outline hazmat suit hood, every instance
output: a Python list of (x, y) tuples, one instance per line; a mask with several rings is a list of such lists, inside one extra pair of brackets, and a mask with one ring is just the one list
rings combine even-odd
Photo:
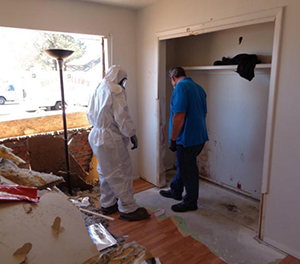
[(117, 65), (114, 65), (109, 68), (107, 73), (104, 78), (106, 80), (112, 82), (116, 84), (118, 84), (125, 78), (127, 78), (127, 73), (122, 67)]

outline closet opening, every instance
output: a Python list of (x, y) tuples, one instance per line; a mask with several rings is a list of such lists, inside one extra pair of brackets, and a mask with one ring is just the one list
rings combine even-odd
[[(274, 106), (277, 59), (280, 26), (278, 12), (274, 11), (274, 17), (257, 21), (250, 21), (248, 17), (241, 17), (240, 25), (231, 26), (229, 18), (228, 25), (215, 22), (215, 27), (199, 30), (185, 29), (186, 32), (165, 32), (159, 34), (159, 88), (158, 92), (159, 104), (159, 170), (160, 174), (159, 181), (162, 186), (170, 182), (175, 173), (175, 154), (168, 149), (168, 124), (170, 113), (170, 100), (173, 88), (169, 81), (168, 74), (169, 69), (175, 66), (180, 66), (185, 69), (186, 75), (202, 86), (207, 94), (207, 124), (209, 139), (202, 152), (198, 157), (198, 163), (200, 182), (199, 202), (198, 207), (209, 206), (232, 219), (258, 232), (262, 240), (263, 196), (268, 192), (268, 169), (271, 152), (273, 110)], [(236, 71), (238, 65), (214, 66), (214, 62), (223, 58), (232, 58), (237, 55), (244, 54), (256, 54), (261, 63), (257, 64), (254, 71), (255, 77), (250, 81), (241, 77)]]

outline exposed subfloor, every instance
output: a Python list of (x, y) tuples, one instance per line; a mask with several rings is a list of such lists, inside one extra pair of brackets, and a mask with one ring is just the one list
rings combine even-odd
[(165, 198), (159, 195), (159, 188), (152, 188), (135, 195), (137, 203), (142, 206), (165, 209), (166, 216), (179, 216), (184, 219), (187, 228), (197, 234), (201, 242), (207, 246), (217, 255), (230, 264), (266, 264), (275, 263), (277, 259), (282, 259), (286, 256), (279, 251), (260, 243), (256, 240), (257, 234), (259, 211), (259, 202), (248, 198), (210, 183), (206, 181), (200, 180), (199, 196), (198, 203), (198, 210), (184, 213), (176, 213), (171, 210), (171, 205), (178, 203), (176, 200)]

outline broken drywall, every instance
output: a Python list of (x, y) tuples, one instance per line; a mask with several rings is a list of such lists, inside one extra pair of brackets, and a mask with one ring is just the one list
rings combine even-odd
[(23, 205), (29, 204), (24, 202), (12, 203), (4, 203), (0, 204), (0, 234), (1, 238), (0, 249), (1, 263), (20, 264), (25, 258), (28, 264), (51, 264), (55, 263), (72, 264), (81, 264), (94, 256), (99, 254), (96, 247), (90, 238), (79, 210), (61, 194), (55, 193), (47, 193), (42, 195), (38, 204), (30, 204), (32, 209), (28, 212)]

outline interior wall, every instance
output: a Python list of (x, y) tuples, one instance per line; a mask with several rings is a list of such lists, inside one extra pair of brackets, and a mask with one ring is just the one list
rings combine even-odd
[[(110, 36), (112, 40), (112, 63), (122, 65), (128, 72), (128, 80), (126, 88), (129, 110), (136, 125), (138, 124), (137, 114), (138, 106), (137, 101), (136, 76), (136, 12), (129, 9), (84, 2), (63, 0), (4, 0), (1, 1), (0, 16), (0, 26), (30, 29), (45, 30), (61, 32), (89, 34)], [(138, 150), (134, 151), (129, 150), (132, 158), (133, 172), (135, 179), (139, 174), (138, 169), (139, 157)]]
[(261, 191), (265, 138), (267, 114), (269, 89), (270, 71), (266, 70), (263, 71), (256, 71), (256, 77), (250, 82), (240, 77), (237, 73), (228, 71), (214, 72), (187, 72), (190, 77), (204, 88), (207, 94), (207, 102), (208, 112), (206, 121), (208, 130), (209, 139), (198, 159), (199, 172), (201, 176), (216, 183), (259, 200), (261, 196)]
[(166, 66), (165, 73), (167, 77), (166, 80), (165, 85), (166, 86), (161, 89), (164, 89), (166, 93), (166, 102), (165, 106), (160, 105), (165, 108), (166, 108), (166, 137), (165, 142), (166, 154), (165, 163), (166, 169), (170, 169), (170, 168), (174, 167), (176, 160), (176, 155), (172, 152), (169, 149), (169, 125), (170, 109), (171, 97), (173, 92), (173, 88), (171, 83), (169, 77), (168, 73), (171, 68), (175, 66), (175, 58), (174, 54), (175, 50), (175, 41), (173, 40), (165, 40), (166, 44)]
[[(210, 141), (206, 143), (205, 147), (198, 159), (199, 172), (202, 176), (216, 183), (223, 185), (257, 199), (260, 199), (261, 191), (264, 152), (269, 88), (270, 70), (255, 70), (256, 77), (250, 82), (240, 77), (234, 70), (224, 71), (217, 70), (211, 71), (201, 71), (187, 71), (187, 76), (191, 77), (203, 87), (207, 94), (208, 113), (207, 118), (208, 133)], [(166, 40), (171, 50), (166, 53), (174, 60), (168, 59), (174, 64), (170, 66), (212, 66), (215, 60), (220, 60), (224, 57), (232, 58), (240, 53), (256, 54), (263, 63), (271, 63), (274, 29), (274, 22), (247, 26), (192, 36)], [(241, 36), (243, 38), (241, 42), (239, 40)], [(168, 85), (165, 90), (169, 91)]]
[(158, 60), (158, 42), (157, 33), (163, 31), (196, 25), (206, 22), (223, 19), (284, 6), (283, 22), (278, 76), (277, 81), (275, 117), (273, 130), (271, 163), (270, 172), (270, 188), (265, 200), (263, 239), (295, 256), (300, 258), (300, 231), (298, 227), (300, 220), (300, 197), (299, 192), (300, 180), (299, 176), (300, 168), (300, 143), (299, 139), (300, 129), (299, 115), (300, 109), (299, 101), (300, 95), (298, 76), (300, 69), (300, 38), (296, 25), (300, 23), (300, 18), (299, 14), (300, 4), (299, 0), (255, 0), (251, 1), (243, 0), (233, 0), (229, 2), (220, 0), (213, 0), (209, 1), (201, 0), (180, 1), (176, 0), (165, 0), (138, 11), (137, 27), (138, 43), (138, 56), (137, 66), (139, 94), (139, 120), (147, 120), (147, 123), (139, 122), (139, 129), (141, 136), (140, 142), (142, 146), (140, 156), (147, 163), (139, 165), (142, 177), (154, 183), (157, 181), (158, 166), (156, 153), (159, 149), (157, 142), (158, 131), (157, 118), (157, 108)]
[[(212, 66), (215, 60), (222, 60), (222, 57), (227, 57), (232, 58), (240, 53), (254, 54), (258, 55), (260, 60), (264, 63), (271, 63), (274, 31), (274, 25), (273, 21), (268, 23), (263, 23), (255, 25), (246, 26), (202, 34), (195, 36), (184, 37), (175, 39), (175, 46), (176, 54), (174, 63), (177, 65), (188, 66)], [(239, 38), (243, 38), (240, 44), (239, 42)]]

